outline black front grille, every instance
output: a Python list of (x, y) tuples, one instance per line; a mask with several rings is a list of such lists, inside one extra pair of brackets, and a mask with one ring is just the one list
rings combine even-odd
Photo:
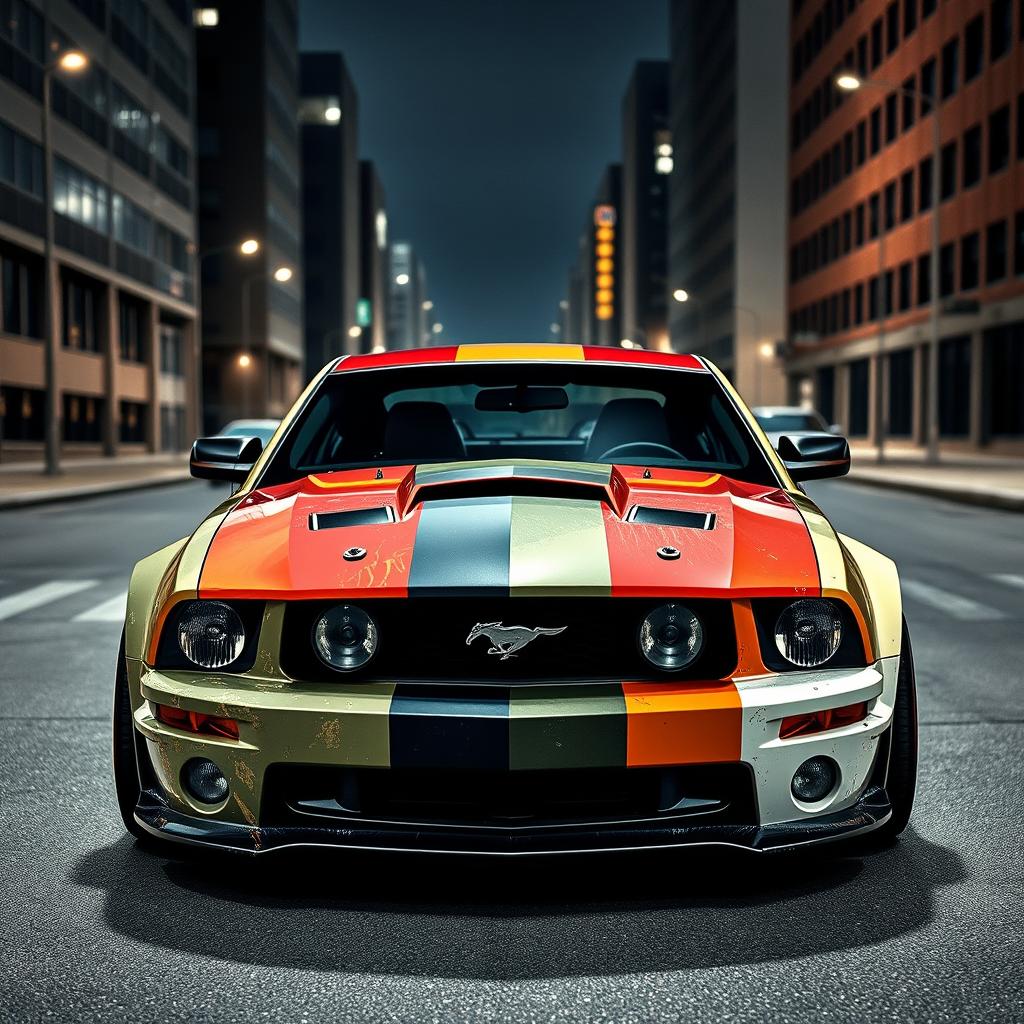
[(416, 825), (508, 829), (709, 817), (722, 824), (751, 824), (756, 822), (754, 790), (749, 766), (738, 763), (651, 768), (609, 768), (514, 771), (461, 771), (426, 769), (389, 769), (272, 765), (266, 775), (261, 825), (285, 826), (307, 818), (343, 819), (371, 824)]
[[(731, 605), (729, 601), (697, 600), (684, 602), (703, 623), (705, 640), (702, 652), (690, 666), (680, 672), (661, 672), (650, 665), (638, 650), (638, 630), (646, 614), (664, 602), (655, 599), (555, 598), (411, 598), (355, 602), (375, 620), (379, 634), (378, 653), (365, 668), (353, 673), (339, 673), (326, 667), (316, 656), (310, 638), (315, 621), (337, 601), (293, 602), (286, 609), (281, 657), (282, 668), (293, 678), (304, 680), (367, 679), (520, 683), (581, 680), (631, 681), (681, 679), (721, 679), (731, 674), (738, 662)], [(484, 635), (466, 644), (474, 624), (496, 622), (509, 626), (566, 628), (556, 635), (540, 635), (508, 659), (488, 652), (492, 644)]]

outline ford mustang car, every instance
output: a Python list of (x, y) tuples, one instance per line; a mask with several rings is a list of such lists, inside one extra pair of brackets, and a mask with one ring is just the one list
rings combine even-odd
[(492, 854), (522, 854), (719, 844), (763, 852), (861, 836), (890, 841), (906, 827), (914, 796), (917, 756), (915, 680), (896, 569), (890, 559), (835, 531), (799, 482), (847, 472), (850, 452), (842, 436), (805, 431), (781, 434), (773, 446), (723, 375), (702, 357), (574, 346), (480, 344), (344, 357), (320, 371), (268, 442), (245, 436), (200, 438), (191, 453), (193, 475), (240, 485), (190, 535), (140, 561), (133, 574), (115, 688), (113, 773), (127, 831), (163, 849), (172, 841), (258, 854), (295, 845)]

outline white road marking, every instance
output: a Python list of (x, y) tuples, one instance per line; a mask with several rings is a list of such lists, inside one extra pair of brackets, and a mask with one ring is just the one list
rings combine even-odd
[(1024, 589), (1024, 575), (1008, 574), (991, 574), (989, 578), (1000, 583), (1017, 588)]
[(97, 580), (54, 580), (0, 599), (0, 620), (7, 619), (37, 607), (57, 601), (97, 585)]
[(962, 596), (916, 580), (901, 579), (902, 590), (913, 599), (960, 620), (971, 621), (992, 621), (1006, 619), (1002, 612)]
[(73, 621), (110, 622), (120, 622), (124, 620), (126, 612), (127, 596), (127, 590), (75, 616)]

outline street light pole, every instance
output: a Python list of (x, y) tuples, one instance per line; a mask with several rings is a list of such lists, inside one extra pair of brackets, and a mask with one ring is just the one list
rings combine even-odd
[(44, 206), (44, 290), (43, 313), (45, 402), (44, 410), (45, 472), (48, 476), (61, 473), (58, 402), (56, 372), (56, 339), (54, 308), (56, 277), (53, 249), (54, 224), (52, 190), (52, 149), (50, 125), (51, 83), (56, 64), (48, 64), (43, 68), (42, 77), (43, 198)]
[[(938, 95), (927, 95), (919, 89), (878, 80), (863, 78), (850, 70), (836, 75), (835, 82), (837, 88), (847, 92), (853, 92), (865, 86), (886, 90), (911, 99), (920, 108), (924, 100), (928, 102), (932, 116), (931, 233), (931, 248), (929, 274), (930, 300), (930, 332), (927, 365), (926, 397), (927, 413), (925, 429), (926, 460), (929, 464), (939, 461), (939, 329), (940, 303), (939, 288), (941, 177), (941, 133)], [(880, 289), (884, 294), (884, 267), (880, 279)], [(881, 389), (881, 375), (876, 386)], [(882, 426), (879, 422), (880, 439)]]
[[(271, 278), (282, 283), (286, 282), (292, 278), (293, 272), (289, 266), (277, 266), (273, 271), (264, 271), (250, 275), (243, 279), (241, 290), (241, 299), (242, 305), (241, 316), (243, 351), (238, 363), (245, 373), (243, 384), (243, 416), (249, 417), (249, 375), (253, 370), (252, 341), (250, 336), (251, 324), (250, 316), (251, 310), (251, 286), (256, 281)], [(269, 394), (270, 378), (269, 349), (265, 358), (266, 387), (264, 392)]]

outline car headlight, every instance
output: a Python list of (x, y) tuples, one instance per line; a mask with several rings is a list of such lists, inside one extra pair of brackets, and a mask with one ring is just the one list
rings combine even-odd
[(179, 614), (177, 630), (179, 647), (187, 659), (198, 666), (209, 669), (223, 668), (238, 659), (245, 644), (245, 632), (240, 616), (231, 606), (219, 601), (198, 600), (188, 602)]
[(371, 617), (355, 605), (341, 604), (328, 609), (314, 624), (312, 632), (312, 642), (317, 655), (324, 664), (333, 669), (341, 671), (351, 671), (361, 668), (369, 662), (377, 650), (379, 634), (375, 623)]
[(798, 600), (787, 606), (778, 617), (775, 628), (775, 640), (778, 651), (788, 661), (797, 667), (810, 668), (824, 664), (837, 652), (842, 639), (842, 620), (832, 604), (828, 600), (811, 598)]
[(686, 667), (696, 659), (703, 648), (704, 634), (700, 620), (689, 608), (680, 604), (665, 604), (651, 611), (642, 622), (639, 634), (639, 646), (644, 657), (655, 667), (664, 671), (676, 671)]

